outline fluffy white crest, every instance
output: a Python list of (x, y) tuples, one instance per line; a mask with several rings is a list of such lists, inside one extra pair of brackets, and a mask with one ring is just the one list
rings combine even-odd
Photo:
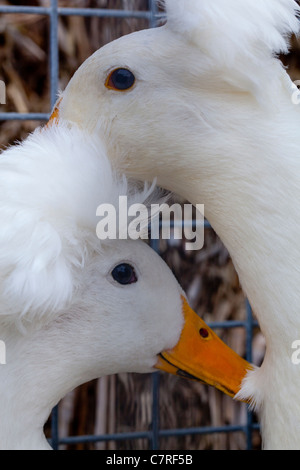
[(222, 72), (222, 78), (227, 78), (226, 68), (232, 73), (228, 75), (228, 80), (245, 91), (251, 89), (255, 92), (256, 86), (262, 79), (268, 82), (265, 86), (271, 88), (272, 78), (267, 76), (266, 60), (281, 52), (286, 53), (289, 48), (289, 41), (291, 34), (299, 32), (299, 21), (297, 17), (300, 10), (298, 4), (293, 0), (164, 0), (169, 26), (175, 33), (183, 34), (188, 40), (199, 46), (206, 56), (212, 59), (216, 72), (219, 65)]
[(101, 203), (111, 204), (118, 208), (119, 196), (125, 194), (128, 198), (128, 204), (144, 202), (154, 192), (154, 185), (138, 188), (129, 184), (124, 177), (118, 177), (113, 171), (101, 141), (86, 134), (74, 126), (70, 128), (62, 122), (57, 126), (38, 129), (23, 142), (3, 152), (0, 159), (0, 218), (1, 222), (0, 241), (0, 314), (4, 319), (25, 317), (30, 320), (40, 317), (47, 311), (47, 318), (60, 309), (66, 307), (78, 282), (77, 274), (91, 253), (104, 249), (96, 235), (96, 209)]
[[(239, 50), (244, 54), (249, 46), (264, 45), (271, 53), (287, 52), (289, 46), (288, 38), (291, 34), (299, 32), (299, 25), (296, 17), (299, 7), (294, 0), (242, 0), (165, 0), (168, 20), (169, 25), (176, 31), (186, 35), (197, 44), (210, 50), (213, 54), (222, 58), (225, 52), (226, 61)], [(221, 40), (216, 40), (217, 33)]]

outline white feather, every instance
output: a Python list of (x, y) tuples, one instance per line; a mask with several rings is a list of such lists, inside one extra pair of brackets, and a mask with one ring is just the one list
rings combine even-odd
[(276, 54), (287, 53), (290, 47), (290, 34), (299, 32), (299, 22), (296, 16), (300, 12), (299, 5), (293, 0), (261, 0), (257, 1), (247, 0), (165, 0), (169, 28), (177, 34), (182, 34), (185, 38), (198, 46), (212, 62), (214, 69), (219, 70), (223, 77), (239, 88), (245, 90), (251, 89), (258, 99), (262, 100), (261, 88), (264, 80), (264, 94), (269, 89), (270, 94), (274, 92), (272, 86), (274, 78), (266, 63)]
[(0, 159), (0, 217), (1, 221), (0, 244), (0, 294), (1, 306), (0, 315), (7, 317), (11, 315), (26, 316), (26, 320), (30, 321), (46, 312), (48, 317), (68, 304), (76, 286), (76, 272), (84, 264), (90, 253), (101, 248), (100, 243), (96, 236), (96, 210), (99, 204), (108, 203), (118, 208), (119, 196), (127, 195), (129, 204), (146, 202), (155, 190), (155, 185), (137, 188), (133, 185), (128, 186), (127, 179), (118, 177), (113, 171), (100, 139), (92, 138), (74, 126), (62, 125), (38, 129), (23, 142), (3, 152)]

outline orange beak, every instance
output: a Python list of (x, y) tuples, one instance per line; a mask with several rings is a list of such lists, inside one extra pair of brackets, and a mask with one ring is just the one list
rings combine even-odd
[(58, 123), (59, 117), (59, 105), (62, 99), (61, 97), (57, 102), (54, 108), (47, 124), (46, 123), (46, 127), (48, 127), (52, 125), (56, 125)]
[(169, 373), (199, 381), (213, 386), (222, 391), (229, 396), (234, 397), (240, 389), (242, 381), (248, 371), (253, 368), (248, 362), (243, 359), (226, 345), (205, 323), (189, 306), (185, 298), (182, 297), (183, 301), (183, 310), (185, 323), (178, 344), (171, 350), (163, 351), (159, 356), (158, 362), (155, 367)]

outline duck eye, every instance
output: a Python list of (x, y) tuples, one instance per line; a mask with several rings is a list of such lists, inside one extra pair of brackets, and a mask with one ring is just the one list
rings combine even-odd
[(132, 284), (137, 282), (137, 276), (136, 276), (134, 268), (130, 265), (125, 263), (122, 263), (114, 268), (111, 274), (112, 274), (113, 279), (119, 283), (119, 284), (124, 285)]
[(109, 89), (111, 89), (117, 91), (126, 91), (130, 89), (134, 85), (135, 81), (135, 77), (133, 73), (129, 70), (124, 68), (120, 68), (113, 70), (109, 75), (106, 81), (105, 86)]

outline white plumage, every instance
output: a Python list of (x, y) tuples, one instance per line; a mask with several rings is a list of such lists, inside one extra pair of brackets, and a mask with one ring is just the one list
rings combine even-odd
[[(230, 252), (244, 289), (258, 318), (267, 342), (267, 352), (263, 365), (248, 376), (242, 391), (243, 396), (250, 396), (261, 413), (264, 448), (300, 449), (300, 413), (298, 391), (300, 384), (299, 368), (292, 363), (292, 344), (300, 335), (300, 286), (299, 215), (300, 187), (300, 110), (293, 98), (295, 87), (276, 55), (288, 51), (290, 34), (299, 32), (299, 8), (295, 0), (165, 0), (168, 22), (160, 28), (140, 32), (121, 38), (98, 51), (81, 66), (64, 92), (59, 107), (59, 116), (102, 138), (113, 165), (131, 177), (150, 181), (156, 176), (160, 185), (183, 196), (195, 204), (205, 204), (205, 214)], [(107, 86), (107, 77), (117, 68), (127, 68), (135, 75), (135, 84), (124, 93)]]
[[(12, 147), (3, 153), (0, 160), (1, 239), (0, 243), (1, 271), (0, 316), (0, 335), (6, 346), (7, 364), (0, 367), (1, 404), (0, 449), (32, 449), (49, 448), (42, 433), (43, 425), (55, 403), (67, 392), (81, 383), (99, 376), (124, 371), (151, 372), (157, 360), (157, 354), (174, 346), (179, 338), (183, 323), (182, 302), (182, 290), (171, 273), (155, 252), (140, 241), (98, 241), (96, 234), (96, 209), (100, 203), (110, 203), (118, 207), (118, 195), (128, 195), (129, 203), (145, 201), (151, 192), (146, 188), (140, 191), (128, 187), (126, 180), (114, 175), (100, 143), (89, 139), (76, 128), (61, 125), (38, 130), (20, 145)], [(138, 282), (127, 286), (118, 284), (112, 277), (113, 267), (126, 262), (134, 268)]]

